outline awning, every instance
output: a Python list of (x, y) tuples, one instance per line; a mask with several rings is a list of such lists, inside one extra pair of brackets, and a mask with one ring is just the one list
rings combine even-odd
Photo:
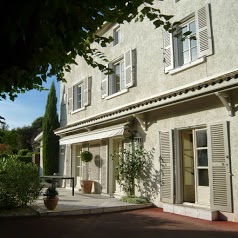
[(73, 144), (77, 143), (84, 142), (101, 139), (114, 137), (117, 136), (122, 136), (124, 133), (125, 127), (127, 123), (123, 123), (125, 124), (121, 124), (114, 126), (108, 127), (101, 129), (96, 130), (85, 133), (76, 134), (64, 137), (60, 139), (60, 145)]

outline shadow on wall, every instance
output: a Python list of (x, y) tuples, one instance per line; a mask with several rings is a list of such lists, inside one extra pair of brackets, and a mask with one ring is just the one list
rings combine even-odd
[(154, 158), (154, 154), (150, 152), (150, 156), (148, 156), (143, 168), (141, 179), (138, 184), (138, 188), (141, 193), (141, 195), (148, 198), (150, 202), (151, 201), (154, 200), (159, 192), (160, 178), (160, 171), (156, 170), (154, 167), (154, 162), (153, 164)]

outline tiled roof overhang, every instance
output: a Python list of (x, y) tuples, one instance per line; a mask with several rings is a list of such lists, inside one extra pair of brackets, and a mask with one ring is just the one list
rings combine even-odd
[(125, 105), (87, 118), (81, 120), (69, 125), (60, 128), (55, 130), (55, 134), (59, 135), (63, 134), (83, 128), (96, 125), (110, 121), (127, 117), (133, 114), (143, 113), (146, 112), (185, 101), (189, 99), (193, 99), (201, 97), (206, 96), (215, 92), (225, 90), (236, 87), (238, 87), (238, 69), (233, 71), (232, 71), (211, 77), (199, 80), (195, 82), (175, 88), (143, 100)]

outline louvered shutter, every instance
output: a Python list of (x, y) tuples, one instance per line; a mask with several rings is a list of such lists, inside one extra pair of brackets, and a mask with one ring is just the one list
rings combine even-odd
[(210, 18), (209, 3), (202, 8), (195, 12), (196, 20), (196, 30), (197, 30), (196, 34), (198, 50), (198, 58), (203, 57), (201, 56), (211, 55), (213, 52), (212, 43), (211, 24)]
[(101, 72), (101, 81), (102, 79), (101, 84), (101, 94), (102, 98), (104, 98), (108, 96), (108, 77), (109, 79), (108, 75), (107, 75), (103, 72)]
[(231, 188), (230, 163), (229, 149), (228, 138), (228, 126), (226, 121), (225, 123), (215, 124), (208, 127), (209, 137), (208, 135), (209, 149), (209, 177), (210, 183), (209, 181), (211, 192), (211, 208), (214, 209), (223, 211), (232, 212)]
[(163, 45), (164, 55), (165, 73), (166, 73), (170, 70), (174, 68), (173, 50), (173, 35), (167, 31), (165, 30), (163, 30)]
[(107, 167), (108, 155), (108, 140), (104, 139), (105, 140), (101, 140), (100, 153), (101, 163), (102, 161), (101, 170), (101, 180), (102, 192), (103, 192), (107, 193), (108, 188), (107, 173), (108, 165)]
[(132, 62), (132, 52), (131, 48), (125, 52), (124, 55), (124, 70), (125, 84), (128, 89), (130, 87), (133, 86), (133, 79)]
[(161, 176), (161, 198), (162, 202), (171, 203), (173, 203), (173, 152), (172, 131), (170, 132), (159, 132), (160, 152), (160, 156)]
[[(88, 180), (89, 176), (88, 170), (89, 170), (88, 166), (86, 162), (82, 162), (82, 179), (84, 180)], [(82, 151), (88, 151), (88, 143), (83, 143), (82, 147)]]
[[(72, 163), (71, 158), (71, 145), (66, 145), (66, 159), (65, 157), (66, 163), (66, 174), (67, 176), (71, 176), (71, 161)], [(67, 186), (71, 186), (71, 180), (67, 180), (65, 181), (66, 185)]]
[(73, 109), (73, 87), (69, 87), (71, 88), (68, 88), (68, 113), (71, 113)]
[(84, 79), (84, 106), (89, 106), (91, 102), (91, 91), (92, 77), (88, 77)]

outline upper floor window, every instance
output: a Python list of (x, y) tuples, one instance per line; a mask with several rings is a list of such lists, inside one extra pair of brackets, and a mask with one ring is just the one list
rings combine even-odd
[[(195, 12), (192, 17), (191, 17), (182, 23), (173, 34), (168, 32), (169, 31), (164, 31), (164, 53), (165, 73), (177, 71), (182, 70), (200, 63), (205, 61), (204, 58), (209, 55), (213, 54), (212, 41), (211, 29), (210, 22), (210, 16), (209, 5), (207, 5)], [(180, 31), (181, 33), (180, 37), (175, 37), (175, 34), (179, 33)], [(185, 32), (190, 33), (186, 38), (184, 34)], [(183, 37), (186, 40), (182, 40)]]
[(123, 59), (119, 61), (112, 65), (112, 67), (114, 71), (113, 75), (110, 77), (109, 84), (109, 95), (120, 92), (121, 91), (126, 88), (125, 86), (124, 69), (124, 61)]
[[(181, 36), (175, 39), (177, 43), (177, 52), (178, 56), (177, 57), (177, 62), (175, 59), (176, 66), (181, 66), (190, 62), (194, 61), (198, 58), (197, 55), (197, 49), (196, 30), (196, 26), (195, 19), (190, 19), (190, 20), (182, 25), (181, 26), (179, 30), (181, 31)], [(184, 40), (182, 40), (183, 33), (190, 32), (190, 35)]]
[(71, 113), (75, 111), (77, 111), (86, 107), (87, 106), (89, 106), (91, 102), (91, 91), (92, 77), (87, 77), (78, 83), (68, 88), (68, 112)]
[(114, 46), (120, 43), (122, 38), (121, 37), (121, 30), (120, 26), (117, 26), (113, 31), (114, 45)]
[(135, 77), (135, 49), (133, 55), (131, 48), (124, 53), (124, 57), (122, 57), (118, 60), (111, 62), (108, 66), (108, 67), (113, 69), (113, 74), (107, 75), (106, 76), (103, 72), (102, 75), (102, 82), (101, 86), (102, 94), (102, 98), (104, 98), (113, 95), (117, 95), (119, 94), (127, 91), (127, 88), (131, 87), (134, 85)]
[(75, 110), (79, 109), (83, 107), (83, 94), (84, 90), (83, 83), (79, 83), (81, 84), (78, 84), (74, 86), (73, 87), (73, 110)]

